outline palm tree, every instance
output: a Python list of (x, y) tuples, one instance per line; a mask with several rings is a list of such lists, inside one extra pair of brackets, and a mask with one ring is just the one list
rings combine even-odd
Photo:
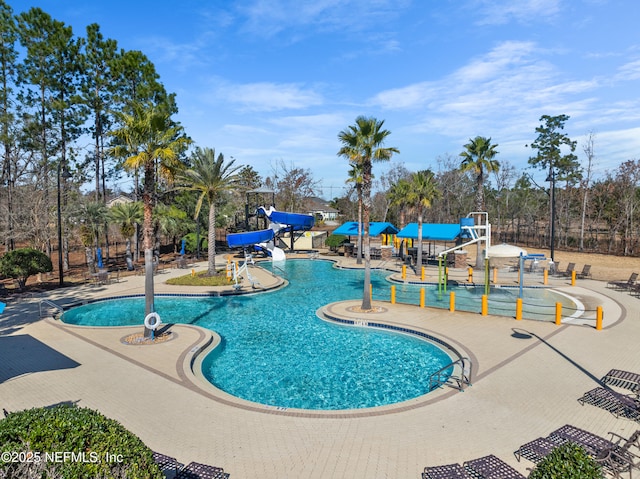
[(234, 166), (235, 159), (225, 163), (223, 154), (221, 152), (216, 159), (215, 149), (198, 147), (191, 157), (192, 166), (181, 173), (178, 178), (178, 182), (186, 184), (179, 189), (194, 190), (200, 192), (194, 218), (197, 219), (205, 199), (209, 206), (208, 218), (209, 222), (208, 239), (208, 275), (212, 276), (218, 273), (215, 268), (215, 232), (216, 204), (222, 192), (232, 189), (241, 177), (238, 172), (243, 166)]
[(194, 227), (195, 223), (188, 217), (188, 213), (182, 209), (174, 205), (168, 206), (162, 203), (158, 203), (154, 210), (154, 221), (157, 227), (157, 233), (171, 238), (174, 249), (174, 253), (178, 253), (177, 244), (177, 238), (189, 232)]
[(408, 203), (407, 199), (411, 189), (411, 184), (409, 180), (401, 178), (396, 183), (392, 184), (387, 193), (387, 197), (390, 203), (390, 206), (398, 207), (399, 223), (399, 228), (402, 229), (406, 224), (406, 213), (405, 209)]
[(127, 266), (129, 270), (133, 269), (131, 246), (131, 240), (136, 230), (136, 225), (143, 221), (143, 208), (141, 202), (129, 202), (125, 203), (120, 203), (116, 204), (109, 209), (109, 221), (118, 225), (121, 234), (126, 240), (126, 251), (125, 251)]
[(357, 248), (356, 264), (362, 264), (362, 256), (363, 258), (362, 245), (363, 220), (362, 217), (363, 212), (362, 203), (362, 170), (359, 164), (351, 164), (351, 168), (349, 171), (349, 177), (346, 183), (354, 183), (358, 199), (358, 225)]
[[(121, 113), (117, 114), (121, 127), (111, 133), (118, 143), (112, 150), (116, 156), (125, 157), (124, 165), (125, 169), (136, 172), (142, 170), (144, 175), (143, 190), (143, 244), (145, 259), (145, 315), (154, 312), (153, 253), (154, 242), (153, 209), (157, 175), (172, 180), (178, 170), (183, 167), (180, 156), (191, 141), (183, 135), (183, 129), (170, 119), (170, 115), (161, 108), (137, 103), (133, 105), (131, 114)], [(145, 327), (145, 336), (150, 336), (152, 332)]]
[(406, 198), (407, 204), (416, 209), (418, 214), (418, 240), (416, 268), (422, 266), (423, 238), (422, 240), (423, 218), (424, 209), (431, 207), (432, 201), (440, 196), (440, 192), (437, 188), (433, 172), (429, 170), (421, 170), (412, 174), (409, 184), (409, 192)]
[[(475, 207), (477, 212), (485, 211), (484, 191), (485, 171), (488, 173), (498, 171), (500, 166), (499, 162), (495, 159), (497, 144), (491, 144), (491, 138), (477, 136), (463, 147), (467, 150), (459, 154), (463, 159), (461, 165), (462, 172), (473, 171), (476, 176), (476, 184)], [(481, 269), (484, 264), (481, 256), (481, 245), (479, 241), (477, 244), (476, 267)], [(482, 218), (480, 216), (476, 221), (480, 222)]]
[(362, 173), (362, 187), (361, 192), (363, 216), (362, 220), (365, 266), (364, 289), (363, 293), (362, 310), (371, 310), (370, 278), (370, 245), (369, 226), (371, 195), (372, 171), (372, 162), (390, 160), (394, 153), (399, 153), (399, 149), (392, 147), (383, 147), (385, 139), (392, 132), (382, 129), (385, 120), (379, 121), (372, 117), (358, 116), (355, 123), (339, 133), (338, 138), (343, 145), (337, 155), (347, 158), (351, 165), (357, 165)]
[(79, 208), (75, 213), (75, 217), (81, 222), (80, 230), (81, 240), (85, 248), (86, 261), (91, 273), (95, 272), (95, 258), (92, 247), (97, 249), (100, 244), (100, 237), (105, 231), (105, 226), (109, 209), (100, 201), (90, 201), (85, 203), (80, 204)]

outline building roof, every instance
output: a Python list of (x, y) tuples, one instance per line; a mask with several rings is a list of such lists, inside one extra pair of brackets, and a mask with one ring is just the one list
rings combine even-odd
[[(451, 241), (456, 239), (460, 235), (461, 231), (460, 224), (434, 224), (424, 223), (422, 226), (422, 240), (447, 241)], [(397, 236), (400, 238), (418, 239), (418, 223), (410, 223), (399, 232)]]
[[(382, 234), (394, 234), (398, 233), (398, 229), (393, 224), (386, 222), (370, 222), (369, 234), (372, 236), (378, 236)], [(358, 236), (358, 222), (346, 222), (333, 231), (334, 234), (349, 236)]]

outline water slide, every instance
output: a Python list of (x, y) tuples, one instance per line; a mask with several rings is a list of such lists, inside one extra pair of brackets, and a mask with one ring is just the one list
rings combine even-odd
[(305, 231), (314, 226), (315, 222), (314, 216), (306, 214), (293, 213), (278, 211), (271, 205), (268, 210), (263, 207), (258, 208), (258, 212), (264, 214), (271, 222), (270, 227), (276, 234), (283, 231)]
[(249, 232), (233, 233), (227, 235), (227, 243), (230, 248), (239, 247), (246, 247), (253, 246), (259, 249), (265, 250), (272, 258), (272, 261), (283, 261), (287, 259), (283, 250), (275, 246), (274, 241), (274, 229), (267, 229), (265, 230), (251, 231)]

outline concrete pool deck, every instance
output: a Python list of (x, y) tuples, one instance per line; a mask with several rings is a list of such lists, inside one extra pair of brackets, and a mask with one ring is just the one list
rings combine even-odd
[[(532, 462), (517, 462), (512, 454), (518, 446), (568, 423), (605, 436), (610, 430), (627, 437), (640, 426), (631, 420), (617, 418), (602, 409), (578, 404), (577, 398), (597, 385), (597, 380), (612, 368), (640, 372), (640, 354), (636, 345), (640, 332), (640, 299), (623, 292), (608, 290), (604, 282), (583, 280), (571, 287), (567, 278), (550, 278), (550, 283), (580, 297), (585, 303), (604, 307), (605, 329), (596, 331), (590, 318), (585, 325), (548, 323), (400, 305), (373, 302), (386, 310), (375, 314), (376, 319), (423, 330), (448, 342), (473, 360), (473, 385), (464, 392), (445, 390), (394, 407), (333, 414), (317, 414), (260, 407), (215, 392), (191, 372), (191, 364), (200, 349), (207, 346), (216, 335), (193, 326), (172, 325), (172, 340), (157, 345), (127, 346), (121, 341), (133, 328), (93, 328), (68, 326), (50, 319), (39, 320), (39, 303), (45, 298), (65, 305), (94, 298), (144, 293), (144, 277), (130, 276), (108, 286), (80, 286), (25, 298), (9, 304), (0, 319), (0, 403), (8, 411), (67, 402), (95, 409), (117, 420), (140, 437), (149, 447), (184, 462), (197, 461), (223, 467), (234, 478), (419, 478), (424, 466), (463, 461), (493, 453), (525, 474)], [(358, 300), (331, 304), (331, 313), (353, 319), (370, 319), (373, 313), (354, 313), (350, 307), (360, 304)], [(156, 293), (186, 292), (181, 288), (164, 284), (167, 278), (189, 272), (184, 270), (168, 270), (156, 276)], [(263, 271), (255, 272), (263, 288), (277, 287), (281, 280)], [(339, 258), (345, 267), (355, 266), (352, 259)], [(516, 279), (504, 274), (503, 282), (512, 284)], [(541, 281), (541, 277), (526, 278), (526, 283)], [(467, 270), (451, 272), (465, 278)]]

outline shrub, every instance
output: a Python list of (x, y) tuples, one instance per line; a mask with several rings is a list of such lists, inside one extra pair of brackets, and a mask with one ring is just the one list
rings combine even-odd
[(542, 461), (538, 463), (529, 476), (529, 479), (602, 479), (605, 477), (601, 467), (581, 446), (571, 443), (566, 443), (556, 448), (546, 457)]
[[(196, 233), (189, 233), (182, 238), (186, 240), (185, 246), (185, 250), (190, 253), (195, 253), (197, 250), (197, 243), (196, 239), (197, 237)], [(199, 241), (200, 239), (200, 252), (206, 252), (208, 248), (208, 242), (206, 234), (206, 230), (204, 235), (200, 234)]]
[(326, 238), (325, 243), (330, 249), (332, 251), (334, 251), (340, 246), (347, 241), (347, 237), (343, 235), (336, 235), (332, 234)]
[(50, 258), (45, 254), (32, 248), (21, 248), (6, 253), (0, 260), (0, 274), (12, 278), (16, 280), (20, 289), (24, 289), (28, 278), (35, 274), (46, 272), (51, 272), (53, 268)]
[(9, 414), (6, 418), (0, 421), (0, 452), (4, 452), (30, 454), (30, 461), (6, 461), (5, 454), (0, 461), (0, 478), (7, 477), (111, 478), (144, 479), (161, 479), (163, 476), (157, 464), (153, 461), (152, 452), (143, 442), (116, 421), (88, 408), (78, 408), (66, 405), (62, 405), (49, 408), (37, 408)]

